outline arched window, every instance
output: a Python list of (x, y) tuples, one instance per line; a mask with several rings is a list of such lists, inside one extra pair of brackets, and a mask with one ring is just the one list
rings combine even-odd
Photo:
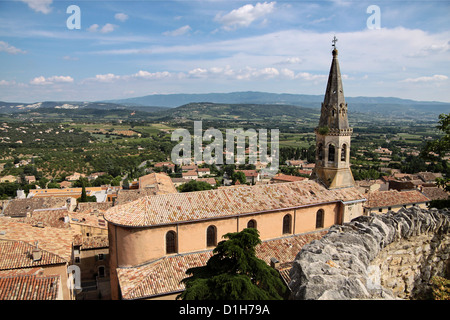
[(324, 227), (324, 211), (325, 210), (321, 209), (317, 211), (316, 216), (316, 229), (319, 229)]
[(317, 147), (318, 160), (321, 160), (319, 161), (323, 160), (323, 147), (322, 143), (319, 143)]
[(256, 229), (257, 228), (257, 224), (255, 220), (253, 219), (249, 221), (248, 220), (247, 227), (248, 228), (252, 228)]
[(170, 254), (175, 253), (177, 252), (176, 237), (177, 239), (176, 233), (173, 231), (168, 231), (166, 235), (166, 254)]
[(207, 245), (208, 247), (212, 246), (216, 246), (217, 244), (217, 234), (216, 227), (212, 225), (207, 228)]
[(328, 161), (335, 161), (335, 149), (334, 145), (330, 144), (329, 146), (328, 155)]
[(341, 149), (341, 161), (346, 161), (347, 145), (345, 144), (344, 143)]
[(283, 217), (283, 234), (289, 234), (291, 233), (292, 225), (292, 216), (289, 214), (288, 214)]
[(105, 267), (103, 266), (99, 266), (98, 269), (98, 276), (101, 277), (105, 277)]

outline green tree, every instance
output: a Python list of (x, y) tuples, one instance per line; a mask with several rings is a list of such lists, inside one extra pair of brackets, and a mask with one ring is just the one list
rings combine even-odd
[(182, 280), (185, 286), (184, 292), (179, 295), (176, 299), (191, 300), (281, 300), (282, 296), (286, 289), (281, 280), (276, 270), (267, 265), (264, 261), (256, 257), (255, 247), (261, 243), (258, 230), (251, 228), (247, 228), (240, 232), (224, 234), (225, 240), (221, 241), (213, 251), (214, 255), (210, 258), (205, 266), (190, 268), (185, 273), (190, 276)]
[(234, 171), (232, 175), (232, 183), (235, 184), (237, 180), (238, 181), (242, 184), (246, 184), (246, 177), (244, 173), (245, 172), (239, 171)]
[[(442, 132), (443, 132), (443, 136), (440, 138), (432, 141), (428, 141), (421, 153), (421, 156), (426, 159), (437, 159), (429, 153), (434, 153), (439, 155), (440, 157), (444, 157), (450, 150), (450, 113), (448, 114), (440, 114), (438, 124), (436, 128)], [(438, 178), (436, 182), (439, 186), (443, 187), (446, 191), (450, 191), (450, 177), (447, 173), (443, 178)]]
[(212, 186), (208, 183), (204, 181), (200, 181), (192, 180), (180, 186), (179, 191), (182, 192), (187, 192), (200, 191), (213, 189), (213, 186)]
[(79, 202), (87, 202), (87, 196), (84, 183), (82, 184), (82, 188), (81, 197), (79, 198)]

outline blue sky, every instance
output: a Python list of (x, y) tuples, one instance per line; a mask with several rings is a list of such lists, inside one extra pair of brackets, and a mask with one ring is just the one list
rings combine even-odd
[[(339, 58), (346, 96), (378, 96), (450, 102), (450, 1), (362, 1), (358, 0), (312, 1), (262, 1), (214, 0), (144, 1), (0, 0), (0, 101), (33, 102), (47, 100), (90, 101), (133, 97), (159, 93), (195, 93), (249, 91), (262, 91), (278, 93), (324, 94), (331, 58), (331, 40), (335, 35), (338, 39)], [(80, 9), (81, 29), (68, 29), (66, 21), (72, 15), (65, 12), (70, 5), (77, 5)], [(374, 4), (380, 9), (378, 29), (367, 24), (374, 12), (366, 9)]]

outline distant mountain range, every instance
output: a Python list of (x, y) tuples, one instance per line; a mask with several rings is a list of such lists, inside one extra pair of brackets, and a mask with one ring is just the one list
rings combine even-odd
[[(115, 100), (109, 100), (105, 102), (115, 103), (125, 105), (155, 106), (170, 107), (177, 107), (186, 104), (196, 102), (227, 103), (234, 104), (275, 104), (294, 105), (308, 107), (320, 107), (321, 102), (323, 102), (324, 96), (320, 95), (290, 94), (284, 93), (280, 94), (263, 92), (246, 91), (248, 92), (215, 93), (197, 94), (156, 94), (139, 97)], [(392, 97), (346, 97), (347, 103), (378, 104), (399, 104), (403, 105), (407, 104), (414, 105), (418, 104), (435, 105), (445, 105), (450, 106), (450, 103), (434, 102), (427, 102), (417, 101)]]
[[(36, 112), (40, 109), (55, 109), (55, 111), (72, 110), (71, 114), (77, 113), (78, 110), (96, 109), (105, 111), (112, 110), (127, 110), (151, 113), (153, 117), (173, 117), (186, 116), (189, 112), (188, 108), (195, 108), (195, 112), (204, 112), (203, 117), (212, 112), (216, 116), (223, 112), (226, 117), (239, 116), (243, 111), (230, 105), (240, 105), (240, 109), (246, 105), (245, 117), (252, 114), (254, 118), (265, 118), (268, 114), (283, 111), (294, 117), (298, 115), (298, 110), (292, 107), (303, 107), (301, 112), (308, 112), (307, 107), (315, 113), (320, 109), (323, 99), (323, 95), (285, 94), (279, 94), (263, 92), (250, 92), (243, 92), (195, 94), (157, 94), (140, 97), (116, 100), (90, 102), (68, 101), (48, 101), (32, 103), (6, 102), (0, 102), (0, 113), (20, 113), (32, 111)], [(389, 97), (346, 97), (350, 112), (372, 114), (384, 117), (391, 117), (407, 119), (436, 120), (438, 114), (450, 112), (450, 103), (430, 101), (418, 101)], [(256, 105), (267, 105), (273, 107), (263, 108), (255, 108)], [(205, 107), (209, 102), (209, 108), (214, 108), (213, 112)], [(167, 108), (178, 108), (168, 112)], [(202, 103), (201, 111), (199, 111), (199, 103)]]

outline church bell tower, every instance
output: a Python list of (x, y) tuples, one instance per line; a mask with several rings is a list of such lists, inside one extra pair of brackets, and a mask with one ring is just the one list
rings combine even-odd
[(324, 100), (321, 107), (321, 113), (318, 127), (315, 128), (316, 140), (316, 155), (315, 168), (311, 178), (319, 180), (327, 187), (331, 189), (355, 186), (354, 178), (350, 169), (350, 144), (352, 132), (348, 122), (347, 111), (347, 104), (345, 101), (338, 59), (338, 51), (336, 47), (337, 40), (335, 36), (333, 40), (332, 62), (329, 74)]

